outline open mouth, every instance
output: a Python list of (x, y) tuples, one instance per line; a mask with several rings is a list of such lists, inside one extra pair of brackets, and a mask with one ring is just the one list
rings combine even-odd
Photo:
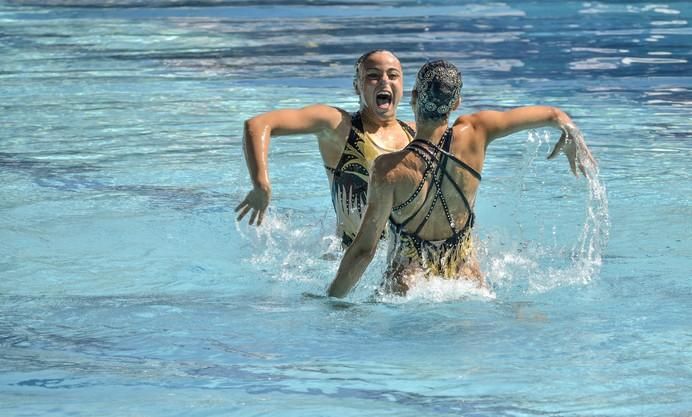
[(376, 94), (376, 103), (378, 108), (381, 109), (387, 109), (391, 106), (392, 100), (392, 94), (386, 91), (382, 91)]

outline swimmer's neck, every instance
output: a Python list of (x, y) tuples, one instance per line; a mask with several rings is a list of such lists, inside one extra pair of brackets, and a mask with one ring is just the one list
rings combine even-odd
[(448, 128), (447, 119), (440, 121), (421, 121), (417, 119), (416, 128), (416, 134), (415, 139), (420, 139), (427, 140), (434, 143), (437, 143), (447, 129)]
[(390, 130), (388, 129), (393, 128), (400, 129), (399, 124), (395, 113), (390, 116), (378, 116), (373, 114), (365, 108), (361, 108), (360, 112), (364, 130), (370, 133), (375, 133), (381, 130)]

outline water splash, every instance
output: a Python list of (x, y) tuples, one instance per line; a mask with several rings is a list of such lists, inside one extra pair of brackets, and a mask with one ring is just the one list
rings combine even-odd
[(495, 292), (490, 288), (486, 286), (479, 286), (474, 282), (462, 279), (456, 280), (452, 280), (441, 277), (428, 277), (423, 276), (414, 279), (415, 285), (404, 295), (397, 295), (389, 293), (378, 293), (373, 297), (375, 301), (396, 304), (414, 302), (431, 302), (438, 303), (472, 299), (488, 301), (496, 298)]
[(249, 242), (252, 248), (251, 255), (245, 260), (262, 274), (265, 282), (278, 282), (284, 285), (297, 286), (306, 291), (324, 292), (329, 279), (335, 275), (338, 263), (334, 262), (341, 258), (340, 242), (333, 233), (333, 225), (325, 225), (325, 218), (311, 224), (304, 224), (305, 216), (297, 216), (292, 211), (280, 212), (268, 210), (261, 227), (248, 227), (236, 221), (236, 229), (243, 240)]
[(594, 159), (590, 157), (590, 153), (587, 147), (582, 134), (577, 130), (574, 136), (577, 146), (577, 154), (578, 160), (582, 161), (583, 167), (587, 181), (588, 198), (586, 207), (587, 211), (584, 225), (580, 237), (572, 251), (572, 257), (578, 270), (582, 272), (584, 277), (592, 277), (599, 272), (602, 261), (602, 255), (609, 237), (610, 224), (606, 189), (604, 183), (600, 180), (599, 169)]
[[(538, 216), (542, 203), (531, 202), (532, 194), (536, 193), (534, 182), (539, 182), (540, 188), (547, 189), (560, 184), (547, 184), (544, 180), (538, 181), (537, 177), (546, 173), (541, 165), (546, 148), (551, 149), (553, 141), (547, 131), (529, 133), (522, 159), (513, 180), (512, 188), (517, 190), (516, 201), (512, 215), (521, 234), (540, 235), (526, 239), (504, 236), (502, 232), (491, 234), (480, 242), (479, 252), (484, 260), (484, 271), (494, 289), (517, 289), (523, 292), (540, 293), (565, 285), (585, 285), (598, 275), (609, 236), (610, 226), (606, 188), (599, 176), (599, 168), (592, 158), (581, 132), (575, 129), (572, 136), (577, 145), (577, 157), (583, 166), (585, 177), (585, 194), (573, 190), (574, 184), (561, 185), (561, 196), (547, 203), (552, 207), (547, 216)], [(559, 211), (573, 211), (575, 201), (584, 203), (583, 220), (578, 220), (582, 214), (564, 214)], [(564, 225), (559, 223), (579, 223), (575, 237), (569, 237)], [(525, 220), (527, 214), (535, 218)], [(526, 230), (537, 227), (538, 231)]]

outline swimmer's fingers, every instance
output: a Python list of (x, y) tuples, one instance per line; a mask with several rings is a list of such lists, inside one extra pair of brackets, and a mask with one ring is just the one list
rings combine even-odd
[(252, 210), (249, 220), (249, 224), (251, 225), (255, 224), (260, 225), (270, 200), (270, 191), (257, 188), (255, 188), (249, 192), (244, 200), (236, 207), (235, 211), (240, 212), (236, 219), (239, 221), (241, 220)]
[[(587, 166), (592, 169), (596, 169), (597, 163), (590, 151), (586, 145), (586, 144), (582, 143), (579, 147), (578, 154), (578, 165), (580, 170), (585, 177), (588, 177), (585, 167)], [(587, 171), (592, 172), (594, 171)]]
[[(238, 215), (236, 220), (239, 221), (243, 219), (248, 212), (249, 212), (251, 208), (249, 205), (244, 205), (246, 206), (242, 208), (242, 210), (239, 215)], [(240, 205), (237, 210), (240, 209)]]
[[(565, 154), (569, 162), (572, 173), (576, 176), (578, 176), (577, 167), (577, 156), (576, 147), (571, 146), (567, 145), (564, 149)], [(581, 168), (583, 173), (583, 167), (579, 161), (580, 170)]]
[(258, 211), (259, 210), (255, 210), (257, 209), (253, 210), (250, 216), (249, 223), (251, 225), (253, 225), (257, 217)]
[(236, 213), (240, 212), (236, 220), (239, 221), (246, 215), (250, 207), (249, 204), (248, 199), (250, 198), (246, 197), (235, 209)]
[(569, 160), (570, 168), (574, 176), (578, 176), (576, 162), (574, 159), (568, 158)]
[(594, 165), (592, 166), (597, 166), (597, 163), (595, 159), (589, 149), (584, 145), (583, 153), (587, 156), (586, 157), (590, 164)]
[(239, 204), (238, 205), (234, 210), (236, 212), (240, 211), (241, 209), (242, 208), (248, 204), (248, 199), (247, 197)]
[(263, 220), (266, 209), (261, 209), (263, 210), (259, 210), (257, 217), (257, 221), (256, 225), (259, 226), (260, 226)]
[(254, 209), (251, 215), (249, 222), (250, 225), (253, 225), (260, 226), (264, 217), (265, 209)]
[(588, 178), (588, 176), (584, 166), (582, 162), (580, 160), (578, 163), (578, 167), (581, 172), (583, 176)]
[(565, 136), (564, 132), (558, 141), (555, 145), (552, 151), (548, 156), (547, 159), (552, 159), (556, 157), (562, 149), (563, 148), (565, 143), (566, 135)]
[[(577, 145), (574, 139), (569, 136), (569, 132), (563, 130), (560, 138), (555, 145), (552, 152), (548, 155), (548, 159), (553, 159), (562, 151), (569, 162), (569, 167), (573, 175), (578, 177), (577, 168)], [(579, 169), (584, 173), (583, 168), (580, 163)]]

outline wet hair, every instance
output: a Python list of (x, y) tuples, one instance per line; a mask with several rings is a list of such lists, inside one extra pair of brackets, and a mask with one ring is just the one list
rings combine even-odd
[(417, 93), (416, 110), (417, 114), (424, 120), (437, 120), (446, 119), (449, 115), (460, 96), (460, 91), (463, 84), (461, 74), (455, 65), (445, 60), (436, 60), (426, 63), (419, 71), (416, 78), (414, 89)]
[(395, 57), (398, 61), (400, 59), (392, 52), (388, 50), (384, 49), (375, 49), (365, 53), (359, 57), (355, 63), (355, 69), (353, 81), (353, 86), (356, 92), (359, 94), (358, 83), (360, 76), (360, 68), (362, 63), (372, 55), (378, 53), (388, 53)]

